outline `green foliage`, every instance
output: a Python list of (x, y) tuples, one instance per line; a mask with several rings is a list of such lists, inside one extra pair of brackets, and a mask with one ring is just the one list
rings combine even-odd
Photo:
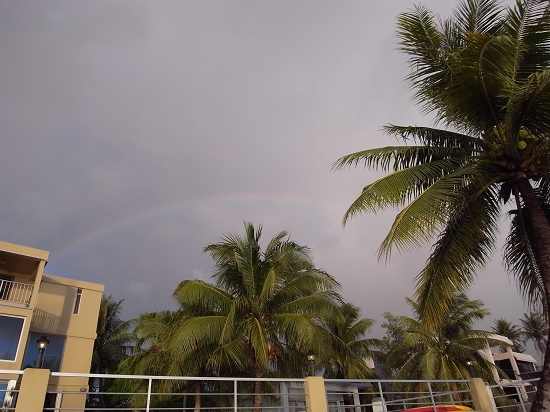
[[(384, 312), (383, 316), (385, 320), (381, 325), (385, 330), (385, 335), (381, 342), (380, 358), (384, 371), (384, 377), (389, 378), (394, 376), (400, 368), (401, 369), (408, 359), (413, 355), (413, 351), (409, 348), (407, 349), (404, 345), (405, 334), (407, 333), (405, 326), (401, 320), (401, 316), (396, 315), (390, 312)], [(391, 362), (388, 362), (387, 357), (389, 353), (393, 353)]]
[[(486, 349), (487, 343), (494, 345), (500, 342), (491, 338), (491, 334), (485, 331), (473, 329), (474, 324), (490, 313), (483, 307), (483, 303), (478, 300), (469, 300), (464, 294), (460, 294), (455, 297), (451, 310), (444, 314), (444, 322), (437, 328), (433, 328), (423, 322), (420, 316), (418, 303), (410, 299), (406, 300), (412, 308), (416, 317), (409, 317), (405, 316), (397, 317), (391, 314), (386, 314), (387, 321), (383, 324), (387, 329), (387, 338), (389, 353), (385, 361), (388, 367), (396, 371), (395, 379), (449, 380), (470, 379), (473, 371), (473, 377), (480, 377), (489, 382), (494, 382), (493, 373), (495, 366), (481, 355), (480, 350)], [(446, 390), (457, 390), (456, 383), (444, 383)], [(414, 384), (408, 388), (413, 390)]]
[[(520, 353), (524, 351), (523, 333), (519, 327), (502, 318), (498, 318), (500, 319), (495, 319), (494, 324), (492, 331), (496, 334), (506, 337), (511, 340), (514, 346), (513, 350)], [(506, 351), (509, 345), (503, 344), (499, 345), (501, 351), (504, 352)]]
[(322, 356), (317, 363), (325, 366), (325, 377), (343, 379), (365, 379), (374, 377), (372, 370), (367, 366), (365, 359), (375, 357), (378, 353), (375, 349), (381, 346), (381, 341), (377, 339), (365, 339), (364, 335), (369, 332), (374, 322), (372, 319), (360, 318), (360, 309), (350, 303), (344, 303), (336, 308), (333, 314), (322, 321), (331, 334), (332, 338), (331, 344), (324, 348), (320, 348)]
[[(260, 245), (262, 229), (245, 222), (245, 236), (227, 234), (217, 243), (208, 245), (204, 249), (215, 261), (214, 284), (198, 280), (185, 280), (178, 285), (172, 296), (179, 304), (179, 311), (147, 313), (137, 319), (135, 331), (137, 342), (135, 354), (121, 363), (121, 370), (126, 373), (185, 376), (303, 377), (308, 374), (309, 365), (305, 354), (310, 348), (317, 352), (320, 364), (340, 365), (347, 377), (370, 377), (370, 371), (360, 356), (370, 354), (371, 341), (362, 338), (373, 322), (368, 319), (359, 319), (358, 307), (343, 303), (337, 291), (339, 283), (326, 272), (314, 266), (309, 248), (289, 240), (287, 232), (281, 232), (271, 239), (263, 250)], [(206, 390), (211, 389), (199, 386), (191, 389), (196, 393), (195, 409), (199, 409)], [(251, 393), (270, 392), (269, 383), (253, 382)], [(158, 384), (158, 391), (169, 392), (175, 389), (176, 382), (167, 380)], [(262, 399), (256, 395), (254, 408), (258, 408)]]
[(547, 340), (549, 332), (548, 323), (548, 318), (543, 313), (537, 312), (531, 312), (530, 314), (524, 313), (524, 317), (520, 319), (522, 325), (524, 338), (533, 342), (537, 351), (541, 355), (543, 354), (548, 342)]
[[(106, 296), (104, 295), (101, 300), (97, 325), (91, 364), (90, 373), (111, 374), (116, 372), (119, 363), (128, 357), (129, 352), (133, 347), (133, 335), (128, 331), (132, 327), (133, 321), (123, 321), (120, 316), (123, 300), (115, 301), (111, 295)], [(104, 378), (90, 378), (89, 383), (91, 392), (104, 392), (108, 391), (112, 381)], [(92, 406), (105, 407), (110, 405), (108, 397), (101, 394), (96, 395), (90, 394), (87, 400), (87, 406)]]
[(96, 330), (97, 336), (94, 343), (94, 348), (90, 372), (93, 373), (114, 373), (119, 362), (128, 356), (128, 349), (133, 347), (133, 336), (129, 331), (133, 324), (133, 320), (127, 321), (120, 320), (120, 316), (123, 300), (115, 301), (111, 295), (102, 297), (100, 305), (97, 327)]

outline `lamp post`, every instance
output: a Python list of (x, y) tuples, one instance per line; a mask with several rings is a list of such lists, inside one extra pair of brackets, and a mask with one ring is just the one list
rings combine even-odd
[(467, 360), (467, 362), (466, 362), (468, 366), (468, 368), (472, 379), (474, 377), (473, 364), (474, 362), (471, 360)]
[(38, 348), (38, 355), (36, 363), (36, 368), (42, 368), (43, 364), (44, 357), (44, 353), (46, 348), (50, 342), (46, 336), (42, 336), (37, 340)]
[(307, 358), (310, 364), (310, 376), (315, 376), (315, 372), (314, 368), (315, 360), (316, 355), (314, 351), (310, 349), (307, 353)]

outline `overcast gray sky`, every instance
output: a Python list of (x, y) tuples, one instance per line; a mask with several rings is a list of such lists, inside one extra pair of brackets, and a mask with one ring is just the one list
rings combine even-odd
[[(404, 298), (413, 294), (413, 280), (427, 257), (428, 247), (403, 256), (397, 254), (387, 266), (376, 261), (376, 250), (388, 229), (394, 212), (360, 216), (342, 228), (341, 217), (361, 188), (379, 175), (362, 169), (334, 172), (330, 167), (339, 156), (363, 149), (395, 143), (379, 131), (385, 123), (431, 125), (431, 118), (420, 116), (404, 78), (408, 72), (405, 56), (397, 52), (396, 16), (413, 6), (413, 0), (339, 0), (99, 1), (55, 1), (0, 0), (0, 129), (3, 143), (0, 158), (2, 205), (0, 209), (0, 239), (51, 251), (47, 273), (105, 284), (106, 292), (124, 301), (124, 316), (133, 317), (142, 312), (174, 308), (170, 295), (179, 282), (188, 278), (210, 279), (213, 263), (200, 250), (229, 232), (242, 233), (244, 220), (263, 225), (265, 240), (282, 230), (290, 231), (292, 239), (313, 249), (316, 263), (340, 280), (344, 297), (363, 308), (363, 316), (381, 320), (383, 311), (407, 314)], [(499, 316), (517, 323), (525, 310), (513, 282), (503, 270), (499, 248), (492, 264), (481, 274), (469, 296), (482, 299), (493, 313), (486, 325)], [(448, 15), (455, 1), (430, 0), (423, 3), (436, 12)]]

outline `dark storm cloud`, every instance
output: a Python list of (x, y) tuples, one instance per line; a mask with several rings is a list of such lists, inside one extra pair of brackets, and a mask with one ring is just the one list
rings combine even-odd
[[(125, 299), (126, 316), (173, 307), (169, 295), (182, 279), (211, 277), (212, 263), (200, 250), (228, 232), (241, 233), (243, 220), (264, 224), (265, 239), (286, 228), (294, 240), (313, 247), (316, 263), (340, 279), (344, 296), (362, 307), (364, 316), (380, 319), (382, 311), (405, 312), (404, 297), (412, 295), (414, 277), (421, 268), (429, 248), (395, 258), (386, 265), (376, 262), (376, 250), (390, 225), (392, 213), (358, 217), (341, 229), (342, 213), (364, 185), (379, 175), (361, 170), (330, 172), (331, 164), (341, 155), (364, 148), (394, 144), (379, 131), (385, 123), (430, 124), (431, 120), (420, 116), (405, 82), (406, 58), (396, 51), (395, 18), (413, 4), (403, 0), (379, 2), (360, 1), (39, 1), (0, 1), (0, 127), (3, 145), (0, 155), (3, 201), (0, 213), (0, 239), (52, 251), (48, 272), (106, 284), (106, 292)], [(523, 308), (513, 286), (509, 286), (498, 256), (476, 292), (497, 316), (521, 317)], [(425, 3), (437, 12), (448, 13), (454, 3), (433, 0)], [(494, 284), (501, 281), (505, 284), (498, 299), (494, 295)]]

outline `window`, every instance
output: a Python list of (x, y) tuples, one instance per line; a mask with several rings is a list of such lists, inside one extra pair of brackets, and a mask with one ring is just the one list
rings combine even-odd
[[(57, 336), (47, 336), (50, 342), (45, 350), (43, 360), (43, 368), (48, 369), (53, 372), (59, 372), (66, 338)], [(23, 368), (36, 367), (36, 364), (38, 356), (38, 348), (37, 341), (43, 334), (30, 333), (23, 362)]]
[(535, 366), (533, 363), (519, 360), (516, 360), (520, 374), (523, 373), (535, 372)]
[(73, 314), (78, 314), (79, 312), (82, 296), (82, 289), (78, 288), (77, 291), (73, 312)]
[(8, 382), (1, 382), (0, 380), (0, 409), (4, 409), (3, 408), (8, 406), (6, 401), (6, 404), (4, 404), (5, 400), (5, 397), (7, 392)]
[(15, 360), (20, 340), (24, 322), (24, 318), (15, 317), (3, 315), (0, 315), (0, 360), (14, 361)]

